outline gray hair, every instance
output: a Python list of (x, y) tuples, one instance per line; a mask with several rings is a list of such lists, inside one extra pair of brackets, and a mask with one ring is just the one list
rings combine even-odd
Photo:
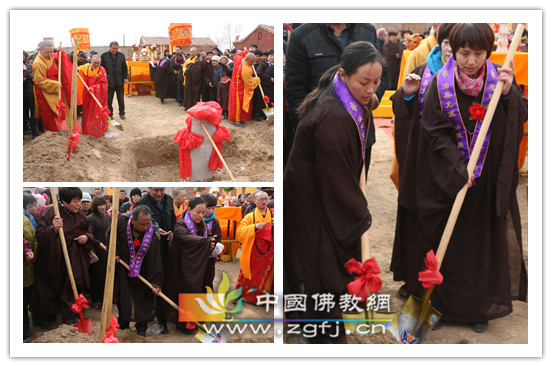
[(173, 197), (177, 196), (185, 189), (182, 187), (174, 187), (172, 193)]
[[(99, 54), (95, 54), (91, 56), (90, 61), (97, 59), (101, 60), (101, 58)], [(125, 190), (120, 190), (123, 191)]]
[(40, 42), (39, 42), (38, 46), (41, 50), (47, 47), (54, 47), (54, 44), (52, 40), (44, 40)]
[(109, 45), (109, 47), (113, 46), (114, 45), (119, 46), (118, 42), (116, 41), (111, 41)]
[(265, 191), (258, 189), (259, 190), (255, 190), (255, 192), (253, 194), (254, 199), (257, 200), (258, 200), (258, 196), (260, 193), (264, 193), (268, 195)]

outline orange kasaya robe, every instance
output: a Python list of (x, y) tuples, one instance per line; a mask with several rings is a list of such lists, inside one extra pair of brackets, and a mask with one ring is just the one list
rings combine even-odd
[(250, 120), (252, 111), (252, 103), (250, 103), (255, 89), (260, 83), (260, 77), (254, 77), (254, 72), (252, 68), (245, 60), (246, 51), (242, 51), (234, 56), (234, 62), (236, 66), (233, 72), (232, 78), (230, 83), (228, 107), (229, 120), (233, 122), (240, 122)]
[[(257, 295), (261, 295), (267, 293), (273, 293), (274, 265), (273, 218), (273, 210), (268, 208), (265, 217), (261, 213), (257, 207), (254, 212), (249, 214), (244, 217), (237, 228), (236, 238), (242, 243), (242, 252), (240, 261), (241, 268), (236, 285), (236, 289), (242, 288), (242, 296), (251, 302), (257, 304)], [(261, 222), (270, 223), (263, 228), (256, 230), (254, 225)], [(254, 291), (249, 291), (253, 289), (257, 289)]]
[[(59, 104), (60, 100), (58, 93), (60, 89), (60, 85), (58, 81), (58, 54), (54, 53), (50, 59), (46, 59), (39, 52), (33, 64), (33, 81), (35, 85), (36, 101), (44, 128), (49, 131), (60, 131), (55, 121), (60, 114)], [(72, 63), (66, 53), (62, 51), (62, 77), (61, 81), (62, 87), (61, 100), (65, 106), (64, 110), (68, 111), (70, 107), (70, 101), (72, 77)], [(65, 120), (65, 113), (62, 114), (60, 119)]]
[[(82, 101), (83, 108), (82, 117), (82, 130), (84, 135), (89, 135), (97, 137), (101, 137), (108, 128), (108, 117), (110, 112), (107, 106), (108, 92), (108, 83), (105, 69), (101, 66), (93, 70), (91, 63), (80, 66), (78, 69), (79, 74), (90, 90), (90, 94), (79, 78), (78, 85), (79, 100)], [(92, 97), (91, 93), (95, 96), (98, 102)]]

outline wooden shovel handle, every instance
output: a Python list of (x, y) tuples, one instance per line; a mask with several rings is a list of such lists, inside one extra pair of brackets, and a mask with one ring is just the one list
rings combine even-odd
[[(159, 296), (160, 296), (168, 303), (174, 308), (177, 310), (180, 310), (178, 306), (169, 298), (164, 294), (161, 292), (159, 292)], [(145, 284), (151, 289), (155, 289), (155, 287), (148, 281), (140, 275), (138, 273), (137, 278), (140, 280)], [(129, 271), (129, 267), (123, 260), (119, 260), (119, 263)], [(107, 251), (107, 249), (105, 245), (101, 243), (98, 245), (103, 249)]]
[[(362, 234), (361, 239), (361, 258), (363, 263), (370, 258), (370, 257), (370, 256), (368, 230)], [(366, 164), (364, 163), (359, 183), (360, 188), (366, 199), (367, 198), (366, 187)]]
[(90, 90), (90, 89), (85, 82), (80, 74), (80, 73), (77, 72), (77, 75), (80, 80), (83, 84), (89, 93), (93, 98), (101, 109), (103, 109), (103, 107), (99, 101), (96, 97)]
[[(488, 130), (502, 92), (504, 83), (502, 81), (498, 81), (485, 115), (482, 125), (469, 160), (467, 169), (468, 173), (468, 178), (472, 176), (481, 151), (484, 140)], [(457, 219), (469, 186), (467, 182), (458, 193), (455, 200), (438, 248), (436, 256), (439, 271), (450, 240)], [(513, 59), (520, 42), (524, 27), (522, 24), (518, 24), (505, 60), (503, 65), (508, 67)]]
[[(105, 332), (109, 324), (112, 312), (114, 277), (115, 270), (116, 242), (117, 229), (119, 209), (119, 194), (120, 192), (118, 187), (113, 187), (112, 210), (111, 218), (110, 245), (111, 246), (108, 252), (106, 271), (106, 276), (104, 289), (103, 304), (100, 323), (99, 338), (99, 342), (103, 343)], [(100, 243), (101, 246), (105, 249), (104, 245)]]
[[(76, 285), (74, 278), (70, 261), (67, 248), (66, 242), (64, 234), (63, 227), (60, 227), (58, 232), (66, 265), (67, 270), (74, 297), (75, 300), (79, 298)], [(55, 187), (51, 187), (50, 189), (52, 196), (52, 200), (54, 208), (55, 215), (60, 217), (60, 214)]]
[(200, 124), (207, 136), (216, 152), (218, 156), (221, 160), (232, 181), (236, 183), (236, 181), (233, 176), (222, 155), (216, 146), (216, 144), (205, 127), (202, 122)]
[[(259, 87), (262, 95), (263, 101), (264, 102), (266, 107), (268, 108), (268, 104), (265, 102), (264, 101), (265, 96), (264, 92), (260, 83), (259, 82)], [(253, 72), (254, 70), (255, 77), (258, 77), (258, 74), (257, 76), (256, 70), (254, 66), (252, 66)]]
[(62, 65), (62, 44), (60, 41), (60, 45), (58, 51), (58, 81), (60, 84), (60, 88), (58, 94), (58, 100), (61, 100), (62, 87), (61, 83)]

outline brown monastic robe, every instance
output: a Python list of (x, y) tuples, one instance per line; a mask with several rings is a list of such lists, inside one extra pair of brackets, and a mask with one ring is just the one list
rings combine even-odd
[[(165, 286), (164, 293), (172, 300), (178, 304), (178, 295), (181, 293), (206, 293), (206, 286), (213, 287), (213, 282), (215, 271), (215, 258), (211, 257), (213, 250), (210, 245), (212, 235), (217, 234), (217, 241), (220, 241), (221, 231), (217, 219), (213, 224), (210, 235), (205, 238), (202, 236), (192, 234), (186, 225), (184, 219), (186, 213), (183, 213), (175, 228), (174, 235), (171, 246), (170, 245), (165, 263)], [(177, 323), (178, 319), (178, 312), (168, 304), (164, 303), (162, 314), (164, 320)], [(196, 229), (199, 233), (199, 228), (196, 223)]]
[(194, 64), (189, 63), (184, 73), (185, 77), (183, 106), (187, 109), (193, 107), (196, 103), (200, 101), (200, 97), (202, 86), (203, 81), (202, 76), (202, 67), (201, 62), (197, 56), (197, 60)]
[[(35, 296), (33, 296), (33, 314), (56, 315), (61, 313), (64, 319), (68, 320), (72, 312), (71, 307), (75, 302), (64, 258), (59, 234), (56, 234), (52, 223), (55, 215), (53, 206), (49, 206), (43, 209), (37, 223), (36, 237), (38, 244), (35, 267)], [(60, 216), (63, 220), (63, 229), (74, 279), (79, 293), (84, 289), (89, 287), (89, 277), (88, 273), (89, 261), (89, 251), (93, 248), (94, 240), (91, 227), (86, 216), (81, 210), (70, 216), (60, 206)], [(81, 235), (86, 235), (89, 240), (81, 246), (75, 239)]]
[[(116, 264), (114, 295), (120, 318), (126, 321), (131, 321), (142, 322), (151, 321), (156, 315), (157, 298), (149, 287), (136, 277), (128, 277), (129, 271), (119, 263)], [(163, 287), (163, 266), (161, 258), (161, 248), (159, 232), (155, 230), (151, 243), (140, 267), (140, 275), (150, 282), (154, 286)], [(117, 226), (117, 245), (116, 254), (128, 265), (130, 265), (130, 252), (127, 240), (127, 224), (132, 212), (128, 212), (119, 216)], [(142, 242), (145, 232), (136, 237), (133, 233), (133, 240), (137, 238)], [(106, 238), (109, 238), (110, 228), (106, 234)]]
[[(345, 263), (352, 258), (361, 261), (360, 237), (371, 225), (371, 215), (367, 207), (367, 202), (359, 186), (359, 180), (363, 165), (362, 151), (357, 125), (332, 91), (327, 91), (319, 99), (314, 107), (299, 123), (294, 143), (284, 175), (284, 294), (308, 294), (307, 311), (296, 318), (341, 318), (341, 311), (338, 305), (329, 313), (315, 311), (312, 295), (318, 293), (332, 293), (338, 301), (340, 295), (347, 292), (346, 286), (354, 277), (345, 269)], [(375, 141), (372, 114), (368, 113), (364, 117), (369, 127), (366, 155), (366, 164), (368, 168), (371, 146)]]
[[(436, 286), (432, 298), (432, 305), (443, 314), (443, 321), (450, 322), (475, 323), (502, 317), (512, 312), (512, 300), (527, 300), (527, 273), (523, 257), (521, 238), (521, 223), (516, 191), (518, 176), (517, 160), (519, 145), (523, 135), (523, 124), (527, 117), (527, 100), (514, 81), (509, 93), (501, 97), (492, 120), (490, 142), (481, 174), (468, 190), (440, 270), (444, 278), (442, 285)], [(416, 184), (418, 220), (421, 254), (437, 247), (441, 237), (456, 194), (468, 180), (466, 159), (458, 149), (454, 126), (441, 109), (438, 91), (437, 78), (433, 77), (426, 94), (420, 128), (420, 136), (417, 160)], [(474, 131), (475, 121), (470, 120), (469, 108), (474, 101), (480, 103), (482, 95), (471, 97), (463, 93), (455, 82), (459, 108), (466, 130)]]

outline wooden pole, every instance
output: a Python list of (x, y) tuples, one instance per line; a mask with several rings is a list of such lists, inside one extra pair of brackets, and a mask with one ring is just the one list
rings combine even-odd
[(202, 122), (200, 123), (207, 136), (212, 144), (217, 154), (221, 160), (230, 177), (233, 182), (236, 182), (230, 170), (222, 156), (222, 155), (216, 146), (216, 145), (209, 133), (205, 127)]
[(107, 263), (105, 286), (99, 334), (99, 342), (103, 343), (105, 332), (109, 325), (112, 313), (113, 292), (115, 268), (116, 246), (117, 228), (119, 208), (119, 187), (113, 187), (113, 193), (111, 226), (109, 247)]
[[(74, 278), (70, 261), (67, 248), (66, 242), (64, 234), (63, 227), (60, 227), (58, 233), (59, 235), (65, 262), (68, 273), (69, 278), (75, 300), (79, 298), (76, 285)], [(55, 187), (51, 187), (50, 190), (51, 192), (55, 215), (56, 216), (60, 217), (59, 209)]]
[[(479, 133), (469, 160), (467, 169), (469, 179), (474, 171), (486, 136), (503, 89), (504, 84), (503, 81), (498, 81), (494, 91), (486, 113)], [(440, 268), (460, 211), (469, 186), (467, 182), (457, 195), (452, 208), (436, 254), (436, 258), (438, 262), (438, 271)], [(510, 64), (514, 57), (518, 46), (520, 42), (524, 27), (523, 23), (518, 25), (504, 62), (504, 67), (510, 67)]]

